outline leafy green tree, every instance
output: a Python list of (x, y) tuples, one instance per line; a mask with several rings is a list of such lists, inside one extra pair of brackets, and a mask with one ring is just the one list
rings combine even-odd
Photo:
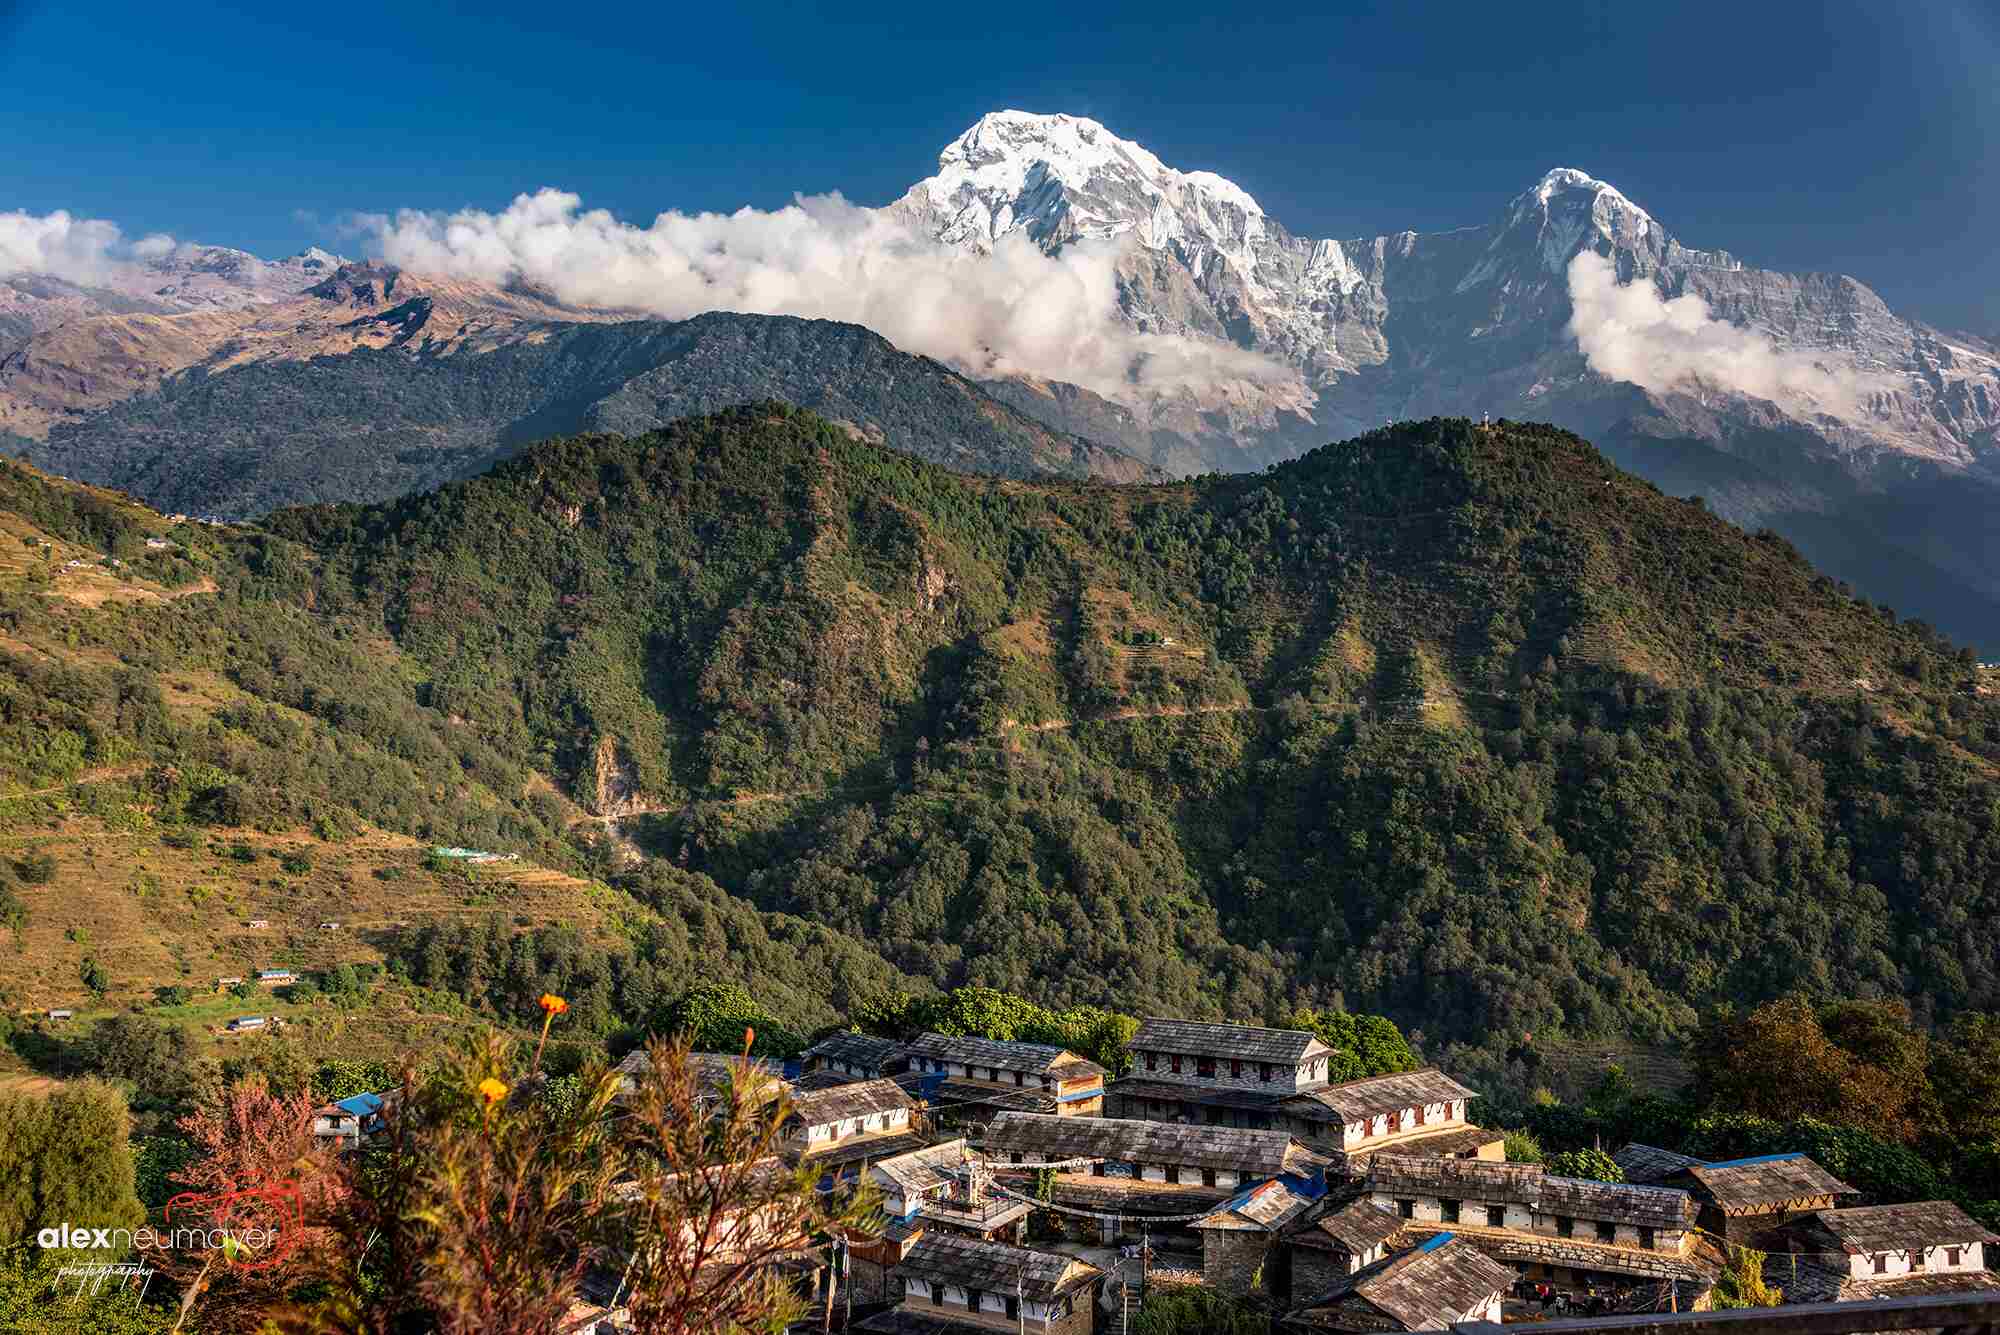
[(1549, 1172), (1556, 1175), (1614, 1183), (1626, 1181), (1624, 1172), (1608, 1153), (1596, 1148), (1581, 1148), (1557, 1152), (1544, 1160)]
[(121, 1014), (97, 1021), (81, 1045), (79, 1056), (84, 1068), (94, 1074), (130, 1082), (145, 1107), (178, 1108), (190, 1100), (194, 1089), (195, 1044), (187, 1029), (143, 1015)]
[(1748, 1248), (1732, 1247), (1712, 1291), (1713, 1306), (1719, 1310), (1779, 1306), (1783, 1301), (1783, 1289), (1766, 1284), (1764, 1277), (1765, 1254)]
[(0, 1237), (27, 1241), (31, 1251), (41, 1250), (35, 1239), (42, 1228), (69, 1223), (81, 1228), (133, 1228), (143, 1221), (143, 1209), (136, 1195), (133, 1159), (128, 1143), (129, 1111), (125, 1098), (115, 1087), (99, 1079), (70, 1081), (46, 1095), (16, 1091), (0, 1091)]
[(74, 1277), (61, 1274), (68, 1261), (58, 1256), (33, 1257), (23, 1250), (0, 1254), (0, 1331), (35, 1332), (39, 1335), (170, 1335), (176, 1328), (174, 1312), (156, 1303), (144, 1302), (136, 1290), (113, 1282), (98, 1288), (78, 1286)]
[(85, 956), (78, 967), (78, 977), (82, 984), (95, 995), (101, 998), (108, 990), (110, 986), (109, 975), (98, 960), (93, 956)]

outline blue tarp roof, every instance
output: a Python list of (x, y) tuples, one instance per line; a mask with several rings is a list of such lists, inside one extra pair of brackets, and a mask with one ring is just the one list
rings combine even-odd
[(335, 1102), (334, 1106), (357, 1116), (364, 1117), (380, 1111), (384, 1101), (380, 1093), (362, 1093)]

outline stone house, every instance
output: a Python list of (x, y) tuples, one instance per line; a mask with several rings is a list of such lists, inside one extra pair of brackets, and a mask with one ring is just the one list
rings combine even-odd
[(1128, 1046), (1133, 1062), (1129, 1073), (1106, 1088), (1106, 1112), (1111, 1117), (1140, 1118), (1263, 1129), (1278, 1129), (1285, 1119), (1277, 1107), (1285, 1098), (1326, 1085), (1333, 1050), (1309, 1032), (1167, 1019), (1144, 1020)]
[(1694, 1247), (1697, 1204), (1688, 1191), (1668, 1187), (1610, 1183), (1548, 1174), (1542, 1165), (1501, 1163), (1377, 1152), (1369, 1159), (1364, 1188), (1371, 1199), (1403, 1219), (1407, 1237), (1451, 1231), (1495, 1258), (1524, 1270), (1525, 1276), (1565, 1286), (1628, 1286), (1634, 1281), (1712, 1278), (1713, 1261)]
[(1513, 1271), (1456, 1235), (1444, 1232), (1338, 1279), (1328, 1290), (1301, 1303), (1283, 1321), (1288, 1328), (1340, 1332), (1390, 1332), (1442, 1330), (1462, 1321), (1500, 1321), (1503, 1297), (1516, 1280)]
[(898, 1305), (857, 1325), (857, 1329), (884, 1335), (912, 1335), (962, 1331), (1036, 1332), (1040, 1335), (1092, 1335), (1102, 1271), (1072, 1256), (1032, 1250), (940, 1232), (926, 1232), (891, 1271), (892, 1285), (900, 1291)]
[(1365, 1196), (1310, 1214), (1290, 1227), (1286, 1236), (1288, 1282), (1279, 1296), (1308, 1296), (1328, 1291), (1341, 1279), (1385, 1258), (1390, 1242), (1403, 1226), (1400, 1217)]
[(1952, 1202), (1931, 1201), (1827, 1210), (1796, 1220), (1787, 1229), (1795, 1258), (1775, 1254), (1766, 1261), (1766, 1280), (1785, 1288), (1786, 1302), (1837, 1301), (2000, 1288), (2000, 1280), (1987, 1270), (1987, 1247), (2000, 1240)]
[(1058, 1046), (926, 1033), (904, 1046), (903, 1053), (910, 1072), (926, 1079), (926, 1096), (943, 1121), (951, 1123), (983, 1122), (1002, 1111), (1046, 1112), (1062, 1116), (1097, 1116), (1103, 1112), (1105, 1068)]
[(1342, 1151), (1349, 1174), (1358, 1177), (1370, 1153), (1387, 1148), (1402, 1153), (1504, 1161), (1504, 1135), (1478, 1128), (1466, 1119), (1467, 1104), (1477, 1093), (1433, 1068), (1365, 1078), (1294, 1094), (1279, 1103), (1280, 1126), (1309, 1141)]
[(1699, 1203), (1699, 1226), (1734, 1243), (1767, 1251), (1784, 1249), (1779, 1231), (1791, 1220), (1858, 1200), (1858, 1191), (1835, 1177), (1803, 1153), (1791, 1152), (1718, 1162), (1692, 1162), (1666, 1175), (1659, 1184), (1687, 1189)]
[(1291, 1224), (1308, 1214), (1326, 1194), (1323, 1180), (1279, 1177), (1256, 1184), (1233, 1197), (1190, 1227), (1201, 1236), (1203, 1249), (1203, 1285), (1241, 1296), (1257, 1287), (1271, 1287), (1277, 1241)]
[(898, 1155), (923, 1146), (927, 1140), (913, 1129), (917, 1103), (896, 1081), (883, 1078), (793, 1094), (784, 1126), (788, 1153), (800, 1160), (818, 1165), (831, 1174), (844, 1177), (860, 1170), (854, 1166)]
[(1067, 1118), (1051, 1115), (1007, 1112), (996, 1117), (987, 1130), (985, 1149), (994, 1172), (1033, 1184), (1044, 1167), (1050, 1167), (1049, 1200), (1058, 1206), (1118, 1216), (1098, 1223), (1097, 1240), (1108, 1243), (1125, 1231), (1137, 1233), (1143, 1220), (1199, 1217), (1247, 1187), (1281, 1176), (1322, 1183), (1329, 1157), (1282, 1132), (1105, 1118)]
[(894, 1040), (848, 1031), (828, 1035), (805, 1050), (801, 1057), (802, 1074), (829, 1071), (860, 1079), (874, 1079), (897, 1074), (908, 1066), (903, 1054), (903, 1045)]

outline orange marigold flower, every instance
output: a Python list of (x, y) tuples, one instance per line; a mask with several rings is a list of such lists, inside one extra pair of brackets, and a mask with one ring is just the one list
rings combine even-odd
[(538, 1004), (546, 1013), (553, 1015), (565, 1013), (569, 1007), (566, 999), (551, 993), (542, 994)]
[(481, 1095), (489, 1105), (498, 1101), (508, 1093), (508, 1086), (496, 1078), (488, 1077), (482, 1081), (478, 1088)]

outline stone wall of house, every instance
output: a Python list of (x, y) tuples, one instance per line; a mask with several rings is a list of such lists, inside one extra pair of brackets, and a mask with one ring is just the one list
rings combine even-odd
[(1258, 1273), (1266, 1258), (1267, 1246), (1265, 1234), (1256, 1231), (1207, 1228), (1202, 1230), (1203, 1248), (1203, 1285), (1236, 1295), (1247, 1295), (1257, 1285)]
[[(1162, 1052), (1154, 1054), (1135, 1049), (1131, 1076), (1147, 1080), (1188, 1085), (1195, 1088), (1211, 1088), (1286, 1094), (1326, 1084), (1326, 1058), (1317, 1058), (1308, 1063), (1272, 1063), (1270, 1080), (1262, 1078), (1258, 1061), (1243, 1061), (1239, 1073), (1234, 1073), (1230, 1059), (1216, 1058), (1213, 1076), (1198, 1074), (1197, 1058), (1182, 1054), (1178, 1073), (1173, 1070), (1173, 1054)], [(1149, 1066), (1148, 1059), (1156, 1054), (1157, 1066)]]
[(1292, 1247), (1291, 1254), (1292, 1299), (1295, 1304), (1303, 1304), (1328, 1291), (1351, 1273), (1349, 1259), (1343, 1254), (1336, 1254), (1320, 1248)]

